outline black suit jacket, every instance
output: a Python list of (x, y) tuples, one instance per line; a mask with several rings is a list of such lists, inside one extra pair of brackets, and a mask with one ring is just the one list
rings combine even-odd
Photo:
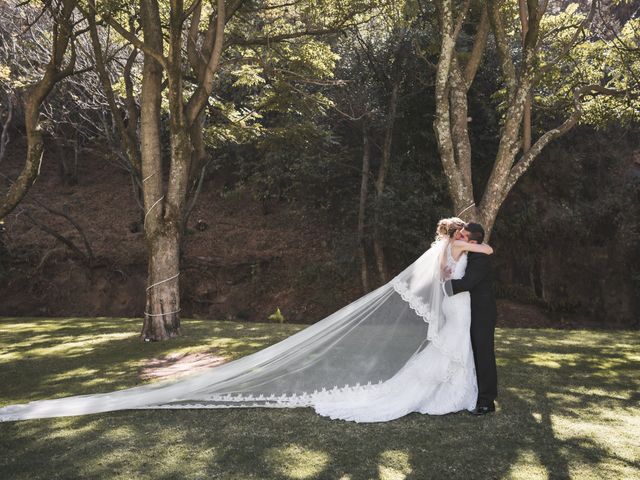
[(471, 302), (472, 322), (479, 320), (483, 322), (487, 321), (491, 324), (495, 324), (497, 314), (495, 300), (492, 287), (491, 260), (491, 256), (485, 254), (473, 252), (469, 252), (465, 274), (462, 279), (455, 279), (450, 281), (451, 291), (455, 294), (466, 291), (470, 292)]

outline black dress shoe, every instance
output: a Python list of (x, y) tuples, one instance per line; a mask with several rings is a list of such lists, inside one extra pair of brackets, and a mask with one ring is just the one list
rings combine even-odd
[(495, 412), (495, 405), (491, 404), (493, 405), (483, 406), (476, 406), (475, 410), (470, 411), (471, 414), (477, 416), (485, 415), (489, 413)]

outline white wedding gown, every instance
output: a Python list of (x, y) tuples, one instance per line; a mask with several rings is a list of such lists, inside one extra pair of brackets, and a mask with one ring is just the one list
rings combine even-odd
[(10, 421), (89, 414), (129, 409), (193, 409), (246, 407), (279, 408), (311, 407), (324, 416), (361, 422), (387, 421), (410, 413), (443, 414), (475, 407), (477, 389), (470, 335), (470, 300), (468, 292), (445, 298), (441, 286), (443, 257), (452, 278), (463, 277), (466, 266), (466, 254), (456, 263), (451, 256), (449, 240), (438, 239), (415, 261), (389, 282), (321, 320), (275, 344), (246, 356), (186, 377), (110, 392), (34, 401), (26, 404), (0, 407), (0, 421)]
[[(471, 310), (469, 292), (443, 298), (442, 305), (445, 322), (437, 338), (430, 342), (422, 351), (415, 355), (391, 378), (380, 384), (375, 384), (358, 391), (347, 391), (341, 394), (334, 394), (329, 399), (317, 402), (314, 407), (318, 414), (335, 419), (341, 419), (359, 422), (383, 422), (395, 419), (413, 412), (435, 415), (441, 415), (466, 409), (471, 410), (475, 407), (477, 396), (477, 384), (470, 335)], [(464, 275), (467, 261), (466, 252), (456, 263), (451, 253), (451, 245), (446, 247), (447, 261), (447, 271), (451, 272), (451, 278), (458, 279)]]

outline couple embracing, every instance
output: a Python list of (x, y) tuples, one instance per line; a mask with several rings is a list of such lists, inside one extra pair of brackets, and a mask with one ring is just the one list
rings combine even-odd
[[(497, 375), (494, 348), (494, 334), (497, 312), (490, 279), (490, 257), (494, 250), (484, 242), (484, 228), (476, 223), (466, 223), (456, 217), (439, 220), (436, 232), (436, 239), (431, 248), (413, 264), (419, 266), (411, 272), (412, 278), (407, 282), (403, 280), (408, 269), (390, 282), (409, 304), (419, 298), (412, 306), (418, 313), (422, 313), (429, 325), (430, 333), (425, 347), (406, 362), (399, 371), (383, 383), (358, 391), (347, 390), (316, 401), (313, 406), (318, 413), (331, 418), (365, 422), (389, 421), (412, 412), (437, 415), (466, 410), (477, 416), (494, 412), (497, 393)], [(442, 292), (430, 288), (429, 280), (431, 276), (439, 279)], [(425, 286), (407, 290), (406, 283), (421, 285)], [(430, 267), (439, 261), (439, 267), (432, 275)]]

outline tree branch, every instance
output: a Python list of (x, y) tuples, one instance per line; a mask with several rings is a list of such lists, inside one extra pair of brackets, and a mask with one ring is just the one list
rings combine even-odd
[(35, 225), (41, 230), (51, 235), (61, 242), (78, 255), (84, 264), (91, 267), (92, 262), (92, 258), (87, 255), (70, 240), (60, 234), (42, 222), (36, 219), (26, 210), (22, 210), (21, 214), (23, 214)]
[(233, 37), (229, 39), (229, 44), (244, 46), (266, 45), (292, 39), (308, 36), (317, 36), (341, 32), (348, 28), (362, 23), (366, 23), (367, 20), (355, 21), (353, 24), (348, 22), (361, 13), (367, 13), (367, 10), (361, 11), (352, 11), (336, 25), (329, 28), (323, 28), (309, 29), (272, 36), (249, 38)]
[[(217, 6), (214, 43), (209, 57), (202, 73), (200, 84), (188, 102), (186, 108), (186, 118), (189, 125), (193, 124), (200, 113), (206, 104), (208, 98), (211, 94), (216, 73), (218, 69), (220, 60), (224, 45), (224, 30), (227, 20), (224, 0), (217, 0)], [(212, 23), (210, 29), (215, 27)]]
[[(166, 71), (168, 63), (168, 60), (162, 53), (155, 50), (138, 38), (134, 33), (129, 31), (112, 18), (109, 14), (101, 15), (98, 11), (95, 5), (95, 0), (89, 0), (87, 3), (95, 15), (99, 15), (102, 19), (125, 39), (145, 54), (152, 56)], [(86, 18), (88, 16), (88, 12), (81, 7), (77, 1), (80, 12), (81, 11)]]
[(529, 167), (533, 161), (547, 144), (563, 135), (573, 128), (579, 120), (583, 113), (582, 104), (582, 98), (587, 95), (594, 95), (601, 94), (617, 96), (627, 94), (626, 90), (622, 91), (607, 88), (596, 84), (575, 88), (573, 93), (574, 101), (574, 111), (561, 125), (554, 129), (548, 131), (539, 138), (535, 143), (521, 158), (511, 169), (508, 176), (505, 192), (508, 192), (522, 175)]
[(470, 56), (464, 70), (464, 78), (467, 90), (469, 89), (474, 79), (485, 49), (490, 29), (490, 24), (488, 16), (488, 12), (486, 4), (483, 4), (481, 17)]
[[(53, 209), (44, 203), (32, 197), (32, 201), (34, 202), (42, 208), (55, 215), (60, 216), (66, 219), (78, 232), (82, 238), (84, 246), (87, 254), (83, 256), (89, 265), (92, 265), (94, 260), (94, 254), (87, 237), (83, 230), (80, 226), (68, 213), (64, 211), (68, 208), (65, 204), (63, 207), (63, 211), (60, 211)], [(75, 251), (80, 251), (77, 247)]]
[(517, 82), (517, 78), (514, 64), (511, 57), (507, 40), (507, 36), (504, 27), (497, 0), (488, 0), (488, 9), (489, 17), (500, 61), (502, 73), (505, 78), (508, 98), (512, 98), (516, 88)]

